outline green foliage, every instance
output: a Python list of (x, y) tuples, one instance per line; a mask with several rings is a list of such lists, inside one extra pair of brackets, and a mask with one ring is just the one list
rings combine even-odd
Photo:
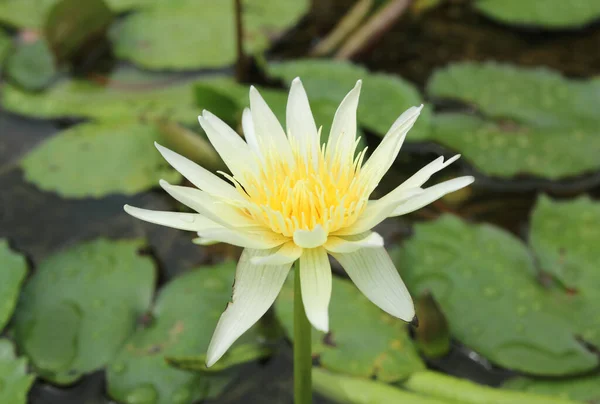
[(21, 163), (26, 179), (43, 190), (56, 192), (65, 197), (79, 198), (90, 197), (99, 197), (114, 193), (133, 194), (154, 187), (161, 178), (174, 183), (181, 178), (177, 172), (170, 168), (154, 147), (153, 142), (162, 140), (158, 129), (152, 125), (135, 122), (108, 121), (100, 123), (84, 123), (65, 130), (42, 143), (24, 157)]
[(540, 394), (557, 397), (569, 398), (575, 400), (579, 400), (591, 403), (600, 402), (600, 377), (597, 373), (591, 375), (561, 380), (549, 379), (537, 379), (522, 377), (515, 378), (510, 380), (503, 385), (504, 388)]
[(258, 345), (255, 343), (237, 344), (229, 349), (223, 357), (219, 361), (209, 368), (206, 367), (206, 354), (187, 356), (168, 357), (166, 360), (171, 366), (183, 370), (198, 372), (220, 372), (231, 367), (256, 360), (268, 357), (273, 352), (267, 347)]
[(12, 45), (12, 41), (10, 37), (4, 30), (0, 29), (0, 71), (2, 71), (4, 61), (9, 52), (10, 49)]
[[(384, 74), (372, 74), (365, 69), (346, 62), (310, 59), (269, 64), (269, 72), (274, 76), (282, 79), (288, 84), (296, 77), (300, 77), (311, 101), (326, 100), (337, 105), (356, 84), (357, 80), (362, 79), (363, 83), (358, 111), (358, 122), (362, 126), (378, 135), (383, 136), (402, 112), (412, 106), (418, 106), (423, 102), (418, 90), (411, 84), (396, 76)], [(415, 126), (411, 131), (408, 140), (420, 140), (429, 133), (430, 110), (425, 108)]]
[[(151, 313), (152, 318), (146, 326), (137, 330), (125, 344), (108, 368), (108, 393), (116, 400), (127, 403), (150, 402), (156, 404), (187, 404), (218, 394), (226, 384), (236, 376), (234, 369), (223, 373), (197, 373), (180, 370), (169, 366), (166, 359), (172, 357), (188, 357), (205, 353), (218, 320), (224, 307), (231, 297), (231, 290), (236, 264), (229, 262), (208, 268), (203, 268), (189, 272), (170, 282), (161, 290)], [(245, 333), (240, 342), (256, 346), (258, 339), (255, 329)], [(223, 360), (227, 361), (241, 362), (252, 358), (240, 359), (240, 352), (233, 348)]]
[[(376, 376), (379, 380), (391, 382), (401, 380), (413, 372), (423, 369), (424, 365), (418, 355), (407, 333), (405, 323), (383, 312), (373, 304), (349, 281), (334, 277), (332, 299), (329, 307), (330, 333), (326, 335), (313, 329), (312, 353), (319, 356), (321, 366), (331, 371), (355, 376), (368, 377)], [(275, 308), (277, 317), (282, 324), (289, 338), (293, 338), (293, 287), (290, 276), (276, 302)]]
[(527, 1), (515, 0), (476, 0), (474, 3), (475, 8), (484, 15), (494, 19), (508, 24), (537, 26), (552, 29), (577, 28), (590, 23), (600, 18), (600, 3), (596, 0), (580, 0), (568, 2), (561, 0)]
[(14, 252), (9, 248), (7, 240), (0, 238), (0, 332), (8, 322), (14, 310), (18, 298), (22, 283), (27, 273), (27, 264), (24, 257)]
[[(512, 369), (538, 375), (563, 375), (577, 373), (592, 369), (598, 365), (598, 358), (583, 347), (576, 338), (580, 330), (557, 310), (555, 295), (560, 292), (546, 290), (535, 280), (538, 275), (534, 259), (522, 242), (503, 230), (489, 225), (471, 225), (453, 216), (446, 215), (433, 222), (420, 224), (415, 227), (415, 235), (395, 257), (404, 278), (412, 293), (419, 294), (428, 291), (432, 293), (448, 321), (451, 332), (458, 340), (498, 365)], [(568, 312), (576, 316), (579, 308), (573, 304)], [(555, 232), (551, 236), (561, 236), (565, 229)]]
[(523, 174), (552, 179), (558, 179), (574, 176), (600, 168), (600, 138), (597, 133), (583, 129), (544, 129), (508, 124), (497, 124), (471, 115), (456, 113), (444, 113), (434, 115), (432, 129), (429, 139), (460, 153), (481, 172), (487, 175), (508, 178)]
[(33, 382), (35, 377), (26, 373), (27, 367), (27, 360), (16, 356), (13, 343), (6, 339), (0, 339), (0, 402), (14, 404), (27, 404), (27, 394)]
[(99, 369), (109, 362), (135, 328), (137, 320), (145, 311), (150, 303), (155, 279), (154, 266), (150, 259), (139, 255), (138, 250), (144, 245), (139, 240), (125, 241), (109, 241), (100, 239), (95, 241), (78, 245), (54, 255), (42, 262), (24, 288), (15, 314), (14, 325), (15, 338), (20, 350), (30, 358), (35, 369), (41, 377), (58, 384), (68, 384), (76, 381), (84, 374)]
[(110, 120), (141, 118), (148, 119), (169, 119), (186, 123), (195, 123), (199, 112), (194, 103), (191, 81), (166, 87), (157, 83), (153, 85), (146, 82), (127, 84), (132, 79), (128, 77), (120, 88), (118, 79), (114, 86), (105, 86), (91, 82), (80, 80), (65, 80), (53, 86), (43, 93), (38, 94), (24, 91), (8, 84), (4, 85), (2, 93), (2, 106), (7, 110), (14, 113), (39, 118), (52, 118), (75, 117)]
[(44, 89), (57, 74), (54, 57), (45, 40), (36, 40), (35, 42), (19, 44), (6, 60), (6, 73), (9, 79), (16, 84), (26, 90), (37, 91)]
[[(131, 15), (115, 26), (111, 34), (117, 56), (149, 69), (189, 69), (222, 67), (234, 63), (236, 55), (236, 47), (234, 5), (232, 1), (189, 0), (166, 2)], [(294, 24), (308, 10), (308, 1), (245, 0), (243, 5), (245, 29), (244, 38), (245, 51), (258, 52), (265, 49), (269, 44), (269, 37)]]
[(540, 128), (597, 128), (600, 122), (596, 107), (600, 102), (600, 81), (567, 79), (558, 73), (546, 68), (521, 68), (493, 62), (481, 63), (465, 62), (451, 65), (434, 73), (427, 86), (428, 93), (434, 97), (457, 100), (474, 105), (485, 114), (493, 118), (514, 120), (523, 124), (527, 124)]
[(353, 377), (331, 373), (318, 368), (313, 368), (312, 374), (313, 378), (314, 388), (318, 393), (338, 403), (359, 404), (394, 403), (427, 404), (458, 404), (454, 400), (452, 402), (440, 399), (432, 398), (405, 391), (384, 383), (363, 378)]

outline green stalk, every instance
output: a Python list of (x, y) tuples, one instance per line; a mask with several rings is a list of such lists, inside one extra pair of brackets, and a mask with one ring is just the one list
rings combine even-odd
[(311, 326), (306, 316), (302, 300), (299, 261), (294, 264), (294, 338), (293, 342), (294, 356), (294, 404), (312, 404), (312, 399), (311, 373), (312, 369), (311, 334)]

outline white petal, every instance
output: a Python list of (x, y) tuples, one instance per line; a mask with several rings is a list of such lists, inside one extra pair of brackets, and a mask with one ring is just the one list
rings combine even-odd
[(220, 318), (210, 343), (207, 354), (207, 367), (212, 366), (242, 334), (260, 319), (273, 303), (279, 292), (288, 274), (291, 264), (287, 264), (279, 266), (255, 265), (251, 264), (251, 259), (269, 254), (269, 250), (259, 250), (245, 249), (238, 264), (234, 284), (232, 302), (228, 304), (227, 308)]
[(333, 236), (345, 236), (359, 234), (369, 231), (374, 227), (390, 216), (400, 203), (424, 192), (421, 188), (409, 190), (401, 194), (396, 195), (398, 199), (388, 198), (384, 198), (377, 200), (372, 200), (368, 201), (367, 206), (358, 219), (351, 225), (347, 227), (339, 229), (331, 234)]
[(162, 146), (155, 142), (155, 146), (168, 163), (199, 189), (206, 191), (210, 194), (233, 200), (241, 200), (242, 196), (235, 187), (225, 181), (197, 164), (186, 158)]
[(198, 117), (199, 122), (206, 133), (211, 143), (230, 170), (239, 179), (243, 179), (244, 173), (248, 171), (257, 172), (257, 167), (256, 160), (247, 143), (232, 129), (227, 124), (211, 113), (207, 111), (203, 111), (203, 115)]
[(264, 100), (256, 88), (252, 86), (250, 89), (250, 100), (251, 112), (258, 144), (262, 151), (264, 156), (268, 150), (276, 150), (279, 155), (284, 159), (288, 161), (292, 161), (293, 157), (290, 144), (280, 123), (275, 115)]
[(219, 200), (205, 192), (194, 188), (172, 185), (161, 179), (160, 186), (174, 198), (185, 205), (207, 217), (209, 219), (226, 227), (237, 227), (256, 226), (256, 223), (242, 213), (239, 209)]
[(242, 119), (242, 126), (246, 141), (248, 145), (253, 152), (259, 156), (263, 156), (261, 152), (256, 135), (255, 128), (252, 116), (249, 108), (245, 108), (243, 112)]
[(331, 296), (332, 286), (332, 275), (329, 260), (327, 256), (327, 252), (322, 248), (304, 249), (300, 259), (300, 278), (302, 298), (303, 303), (307, 317), (311, 324), (318, 330), (324, 332), (328, 332), (328, 308)]
[(289, 239), (268, 229), (238, 228), (231, 228), (219, 227), (221, 228), (205, 229), (198, 231), (202, 244), (208, 240), (213, 243), (216, 242), (221, 242), (246, 248), (265, 249), (270, 249), (281, 245), (289, 241)]
[(407, 134), (414, 124), (424, 106), (412, 107), (403, 113), (392, 126), (379, 145), (367, 161), (362, 168), (361, 175), (366, 177), (368, 185), (368, 193), (372, 192), (377, 186), (384, 175), (389, 169), (395, 160)]
[(415, 315), (414, 306), (411, 297), (384, 247), (379, 248), (366, 248), (351, 253), (341, 254), (333, 253), (334, 258), (343, 266), (351, 279), (366, 297), (389, 314), (408, 322), (412, 321)]
[(203, 229), (218, 228), (222, 228), (222, 226), (199, 214), (150, 210), (134, 207), (126, 204), (123, 209), (130, 215), (147, 222), (165, 226), (182, 230), (192, 231), (196, 232)]
[(333, 121), (328, 141), (327, 153), (327, 157), (330, 161), (337, 155), (341, 155), (341, 161), (345, 161), (350, 158), (353, 158), (354, 144), (356, 138), (357, 122), (357, 111), (362, 81), (358, 80), (355, 86), (346, 96), (341, 103), (336, 112)]
[(439, 199), (445, 195), (465, 187), (473, 183), (474, 179), (472, 176), (465, 176), (446, 181), (425, 189), (423, 193), (406, 200), (397, 207), (389, 216), (392, 217), (409, 213), (421, 208)]
[(461, 155), (456, 155), (444, 162), (444, 157), (441, 156), (425, 166), (392, 191), (386, 196), (397, 197), (397, 194), (402, 193), (410, 189), (419, 188), (430, 179), (432, 175), (448, 166), (459, 158)]
[(371, 232), (369, 233), (365, 233), (355, 236), (340, 237), (332, 236), (329, 237), (324, 247), (328, 251), (334, 253), (347, 253), (356, 251), (362, 248), (370, 248), (383, 247), (384, 241), (379, 233)]
[(289, 136), (297, 141), (301, 151), (304, 153), (305, 157), (311, 156), (312, 161), (316, 163), (316, 156), (319, 151), (319, 136), (312, 112), (311, 111), (307, 95), (299, 78), (295, 78), (292, 82), (288, 98), (286, 113), (286, 126)]
[(295, 262), (302, 254), (303, 249), (299, 247), (293, 242), (287, 242), (286, 244), (282, 245), (280, 249), (275, 251), (270, 255), (262, 257), (256, 257), (252, 258), (252, 263), (258, 265), (260, 264), (265, 265), (279, 265), (291, 263)]
[(300, 247), (305, 248), (313, 248), (318, 247), (324, 244), (327, 240), (327, 233), (321, 225), (317, 225), (311, 230), (296, 230), (293, 235), (293, 239), (296, 244)]

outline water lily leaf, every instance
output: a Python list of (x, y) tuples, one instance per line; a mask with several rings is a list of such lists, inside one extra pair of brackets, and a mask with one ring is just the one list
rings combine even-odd
[(268, 347), (258, 345), (255, 343), (248, 343), (244, 344), (237, 344), (227, 351), (226, 353), (219, 361), (209, 368), (206, 367), (206, 354), (194, 356), (187, 356), (167, 357), (166, 360), (171, 366), (183, 370), (198, 372), (220, 372), (231, 367), (270, 356), (272, 352)]
[(492, 118), (510, 119), (541, 128), (579, 128), (588, 127), (597, 129), (600, 122), (596, 107), (600, 102), (600, 80), (577, 80), (567, 79), (558, 73), (546, 68), (521, 68), (492, 62), (482, 63), (465, 62), (451, 65), (436, 72), (429, 81), (427, 88), (429, 94), (436, 97), (459, 100), (473, 105)]
[[(397, 76), (382, 74), (373, 74), (362, 68), (346, 62), (321, 60), (299, 60), (287, 62), (269, 64), (269, 72), (274, 76), (282, 79), (288, 84), (296, 77), (300, 77), (311, 101), (322, 99), (329, 100), (337, 106), (345, 96), (355, 85), (358, 78), (363, 80), (361, 95), (358, 111), (358, 121), (361, 126), (382, 136), (386, 133), (394, 121), (409, 107), (420, 105), (423, 101), (418, 91), (413, 85)], [(429, 131), (430, 110), (425, 108), (408, 138), (413, 141), (423, 138)]]
[(20, 43), (6, 60), (6, 73), (10, 80), (26, 90), (36, 91), (44, 89), (51, 81), (57, 73), (55, 65), (54, 57), (46, 41), (42, 39), (29, 43)]
[(442, 113), (434, 116), (429, 139), (463, 154), (465, 158), (481, 172), (490, 176), (509, 178), (523, 174), (552, 179), (557, 179), (574, 176), (600, 168), (600, 138), (597, 131), (585, 128), (543, 129), (526, 126), (497, 124), (471, 115), (455, 113)]
[(153, 142), (161, 140), (160, 131), (152, 125), (135, 122), (110, 121), (99, 123), (83, 123), (65, 130), (43, 142), (26, 155), (20, 163), (25, 174), (25, 178), (43, 190), (56, 192), (62, 196), (74, 198), (99, 197), (114, 193), (133, 194), (154, 187), (161, 178), (171, 182), (177, 182), (181, 176), (167, 164), (154, 147)]
[[(424, 365), (417, 353), (408, 335), (405, 323), (386, 314), (369, 301), (351, 282), (333, 277), (333, 292), (329, 309), (330, 325), (330, 332), (326, 335), (313, 329), (312, 336), (312, 353), (319, 356), (321, 366), (328, 370), (349, 375), (367, 377), (376, 376), (379, 380), (389, 382), (401, 380), (413, 372), (423, 369)], [(293, 284), (291, 276), (286, 283), (276, 302), (275, 308), (277, 317), (283, 326), (289, 338), (293, 338)]]
[(582, 0), (567, 3), (562, 0), (546, 0), (542, 2), (524, 2), (517, 0), (478, 0), (474, 2), (475, 8), (484, 15), (507, 24), (537, 26), (552, 29), (577, 28), (590, 23), (600, 18), (600, 3), (595, 0)]
[(95, 39), (99, 39), (105, 36), (107, 28), (114, 17), (104, 0), (87, 0), (83, 2), (79, 0), (60, 0), (48, 10), (43, 29), (44, 34), (54, 54), (59, 61), (69, 60), (84, 46), (91, 43)]
[(451, 333), (460, 341), (500, 366), (537, 375), (563, 375), (577, 373), (592, 369), (598, 365), (598, 357), (583, 347), (576, 337), (578, 331), (555, 309), (554, 294), (544, 289), (537, 281), (537, 273), (534, 259), (524, 244), (514, 236), (494, 226), (469, 224), (452, 215), (445, 215), (436, 221), (416, 225), (414, 235), (394, 257), (411, 292), (418, 295), (427, 291), (433, 295), (448, 321)]
[(131, 88), (127, 86), (104, 86), (91, 82), (80, 80), (65, 80), (53, 86), (43, 93), (38, 94), (24, 91), (14, 86), (8, 84), (4, 85), (2, 93), (2, 106), (7, 110), (14, 113), (39, 118), (52, 118), (75, 117), (109, 120), (116, 120), (122, 118), (169, 119), (185, 123), (197, 123), (196, 119), (200, 111), (195, 105), (193, 95), (191, 81), (166, 87), (161, 85), (147, 86), (143, 84), (134, 84)]
[(27, 404), (27, 394), (33, 382), (35, 377), (27, 374), (27, 359), (17, 357), (12, 342), (6, 339), (0, 339), (0, 402), (4, 403), (19, 404)]
[[(111, 31), (111, 36), (117, 56), (149, 69), (189, 69), (222, 67), (234, 63), (236, 55), (236, 44), (234, 18), (234, 3), (229, 1), (216, 2), (208, 0), (187, 0), (189, 1), (166, 2), (152, 8), (143, 10), (126, 18)], [(244, 46), (246, 51), (259, 52), (268, 46), (270, 37), (279, 33), (296, 22), (308, 9), (308, 1), (247, 0), (243, 1), (243, 16), (245, 24)]]
[(600, 251), (596, 248), (600, 235), (600, 203), (594, 202), (586, 196), (571, 201), (559, 202), (543, 196), (536, 203), (531, 219), (530, 243), (541, 268), (559, 280), (570, 293), (554, 296), (557, 311), (566, 319), (571, 322), (578, 335), (587, 342), (600, 347), (600, 274), (596, 266), (600, 259)]
[(8, 322), (14, 310), (19, 294), (20, 289), (27, 272), (27, 264), (24, 257), (14, 252), (9, 248), (7, 240), (0, 238), (0, 332)]
[(592, 403), (600, 401), (600, 375), (596, 374), (566, 379), (537, 379), (522, 377), (511, 379), (502, 386), (504, 388), (557, 397), (567, 398)]
[(107, 364), (134, 330), (138, 319), (148, 308), (152, 294), (155, 277), (154, 265), (149, 258), (140, 256), (138, 251), (144, 244), (139, 240), (111, 241), (100, 239), (92, 242), (80, 244), (52, 256), (39, 265), (34, 275), (24, 287), (14, 318), (15, 338), (20, 350), (29, 357), (38, 374), (53, 383), (69, 384), (79, 379), (82, 375), (96, 370)]
[[(206, 352), (212, 334), (225, 305), (231, 298), (231, 287), (236, 265), (232, 261), (223, 264), (198, 269), (187, 273), (169, 283), (161, 290), (151, 313), (153, 319), (145, 327), (138, 330), (125, 344), (108, 368), (108, 392), (115, 400), (126, 403), (189, 404), (216, 394), (237, 375), (236, 369), (218, 373), (199, 373), (184, 371), (170, 366), (166, 358), (199, 355)], [(258, 337), (254, 329), (243, 335), (241, 343), (257, 345)], [(235, 356), (235, 348), (229, 353)]]

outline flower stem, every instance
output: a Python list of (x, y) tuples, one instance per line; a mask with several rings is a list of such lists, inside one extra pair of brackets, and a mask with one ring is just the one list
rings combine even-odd
[(312, 371), (311, 338), (311, 326), (306, 316), (302, 300), (299, 263), (297, 260), (294, 266), (294, 337), (293, 343), (294, 355), (294, 404), (312, 404), (312, 399), (311, 372)]

